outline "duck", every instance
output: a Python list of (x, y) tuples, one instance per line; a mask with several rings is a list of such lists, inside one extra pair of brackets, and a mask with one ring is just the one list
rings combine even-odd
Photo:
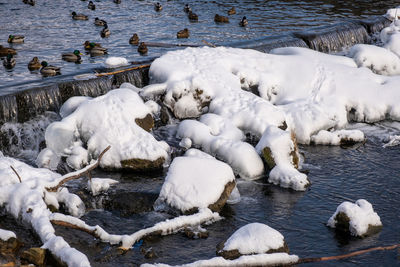
[(191, 6), (190, 8), (189, 4), (185, 4), (184, 11), (184, 12), (188, 13), (192, 11)]
[(87, 40), (83, 45), (84, 45), (85, 50), (88, 50), (89, 51), (96, 47), (101, 47), (101, 45), (102, 44), (98, 43), (91, 42)]
[(7, 42), (10, 43), (23, 43), (24, 41), (24, 36), (20, 35), (9, 35)]
[(6, 47), (2, 47), (4, 46), (0, 45), (0, 57), (4, 57), (8, 55), (8, 54), (15, 55), (17, 54), (16, 50), (12, 48)]
[(104, 26), (104, 25), (108, 23), (104, 20), (102, 20), (97, 17), (96, 16), (94, 23), (96, 26)]
[(89, 51), (91, 57), (100, 56), (104, 56), (102, 55), (108, 54), (108, 52), (107, 48), (99, 47), (95, 47)]
[(12, 54), (8, 54), (6, 58), (3, 60), (3, 64), (6, 69), (10, 69), (14, 68), (15, 64), (16, 66), (16, 61)]
[(87, 5), (88, 9), (93, 10), (97, 9), (96, 8), (95, 4), (91, 1), (89, 1), (88, 6)]
[(219, 15), (220, 14), (216, 14), (214, 18), (214, 21), (217, 23), (229, 23), (229, 19), (227, 17)]
[(103, 38), (109, 37), (111, 32), (110, 31), (108, 28), (108, 24), (106, 23), (100, 33), (100, 36)]
[(188, 17), (190, 21), (198, 21), (198, 15), (191, 11), (188, 12)]
[(188, 38), (189, 36), (189, 30), (186, 28), (177, 32), (177, 38)]
[(140, 42), (139, 46), (138, 47), (138, 52), (143, 55), (143, 54), (147, 54), (148, 50), (148, 49), (147, 45), (143, 42)]
[(55, 66), (49, 65), (48, 64), (46, 61), (42, 61), (41, 64), (42, 68), (40, 69), (40, 73), (44, 76), (52, 76), (59, 75), (61, 74), (60, 69), (60, 68)]
[(77, 14), (75, 11), (71, 13), (73, 19), (76, 20), (88, 20), (88, 16), (87, 16), (83, 14)]
[(35, 0), (23, 0), (24, 5), (25, 4), (28, 4), (32, 6), (36, 5), (35, 4)]
[(158, 2), (157, 2), (154, 7), (155, 11), (159, 12), (160, 11), (163, 9), (162, 5)]
[(239, 23), (240, 26), (243, 27), (247, 26), (248, 25), (248, 21), (245, 15)]
[(38, 57), (34, 57), (28, 64), (28, 69), (31, 71), (40, 69), (42, 66), (40, 62), (39, 61)]
[(139, 38), (137, 34), (135, 34), (137, 33), (133, 34), (131, 38), (129, 39), (129, 43), (133, 45), (138, 45), (139, 41)]
[(79, 50), (74, 50), (73, 53), (66, 53), (62, 54), (62, 60), (64, 60), (70, 62), (81, 63), (81, 58), (82, 52), (81, 54)]
[(236, 14), (236, 10), (235, 7), (233, 7), (229, 10), (228, 10), (227, 14), (228, 12), (228, 15), (232, 15)]
[(121, 2), (121, 0), (114, 0), (113, 2), (117, 4), (120, 4)]

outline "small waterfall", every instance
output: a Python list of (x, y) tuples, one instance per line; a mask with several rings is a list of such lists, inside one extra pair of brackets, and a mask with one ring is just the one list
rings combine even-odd
[(387, 19), (387, 18), (383, 16), (380, 16), (376, 18), (371, 20), (361, 20), (359, 23), (364, 26), (370, 35), (380, 32), (383, 28), (388, 27), (391, 23), (391, 21)]
[(365, 27), (359, 23), (351, 22), (347, 23), (341, 23), (329, 26), (319, 27), (306, 31), (293, 33), (298, 37), (304, 40), (310, 48), (319, 51), (328, 53), (341, 51), (343, 48), (351, 46), (355, 44), (362, 43), (369, 43), (370, 37)]
[(151, 67), (142, 67), (144, 68), (140, 68), (119, 73), (115, 74), (113, 78), (113, 85), (116, 87), (120, 87), (121, 83), (127, 82), (132, 84), (139, 88), (141, 88), (149, 84), (149, 75), (148, 77), (149, 69)]
[(6, 122), (16, 122), (17, 120), (17, 112), (18, 108), (17, 107), (17, 103), (15, 95), (4, 95), (0, 96), (0, 125), (5, 123)]

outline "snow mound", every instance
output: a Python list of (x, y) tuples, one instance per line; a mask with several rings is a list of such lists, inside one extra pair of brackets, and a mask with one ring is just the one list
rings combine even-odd
[[(359, 199), (354, 203), (348, 202), (346, 201), (339, 205), (335, 213), (331, 217), (328, 221), (327, 225), (333, 228), (337, 228), (339, 222), (342, 226), (345, 222), (346, 226), (348, 223), (348, 229), (339, 229), (349, 231), (353, 235), (362, 237), (369, 234), (371, 227), (381, 227), (382, 225), (380, 218), (376, 212), (374, 212), (372, 205), (367, 201), (363, 199)], [(336, 216), (341, 213), (346, 214), (347, 218), (338, 220), (340, 218)], [(346, 222), (340, 221), (340, 220), (344, 220)]]
[(363, 132), (359, 130), (344, 130), (332, 131), (332, 132), (324, 130), (320, 130), (316, 135), (311, 136), (311, 143), (317, 144), (328, 145), (333, 145), (352, 144), (365, 141), (365, 136)]
[(276, 165), (271, 171), (268, 178), (268, 182), (278, 185), (285, 188), (290, 188), (294, 190), (300, 191), (304, 191), (310, 186), (310, 182), (305, 174), (300, 172), (291, 165), (287, 164), (283, 164), (281, 165)]
[(225, 190), (227, 184), (236, 181), (231, 168), (226, 164), (220, 161), (206, 157), (199, 157), (191, 156), (189, 157), (178, 157), (173, 160), (170, 166), (159, 196), (159, 200), (165, 202), (171, 206), (184, 212), (196, 208), (205, 208), (217, 202)]
[(116, 67), (125, 66), (129, 65), (128, 60), (126, 58), (122, 57), (108, 57), (105, 62), (106, 67), (114, 68)]
[(16, 236), (14, 232), (6, 230), (0, 229), (0, 240), (6, 241), (10, 239), (11, 238), (16, 238)]
[[(111, 149), (105, 154), (100, 163), (100, 167), (113, 168), (123, 168), (122, 162), (133, 159), (156, 162), (160, 159), (165, 160), (168, 156), (167, 150), (169, 149), (165, 142), (159, 142), (149, 133), (136, 124), (136, 120), (144, 118), (152, 111), (143, 102), (141, 98), (134, 91), (127, 89), (116, 89), (102, 96), (84, 101), (83, 99), (75, 110), (61, 121), (50, 124), (46, 130), (45, 136), (47, 148), (39, 155), (38, 160), (39, 166), (56, 166), (56, 159), (66, 155), (67, 162), (72, 168), (79, 169), (86, 165), (92, 159), (97, 158), (102, 151), (111, 144)], [(67, 102), (69, 107), (72, 104)]]
[(385, 15), (386, 18), (392, 21), (394, 21), (400, 19), (400, 9), (398, 6), (397, 8), (393, 8), (388, 10), (387, 11)]
[(266, 253), (271, 250), (275, 250), (284, 247), (285, 244), (283, 235), (276, 230), (264, 224), (258, 223), (250, 223), (240, 228), (232, 234), (232, 235), (225, 243), (223, 249), (227, 251), (232, 250), (238, 250), (240, 254), (244, 255), (249, 254), (257, 254)]

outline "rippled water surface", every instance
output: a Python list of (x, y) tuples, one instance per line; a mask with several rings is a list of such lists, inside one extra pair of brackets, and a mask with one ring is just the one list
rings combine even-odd
[[(388, 8), (398, 5), (400, 1), (369, 1), (365, 0), (351, 1), (289, 1), (164, 1), (160, 1), (164, 8), (161, 12), (154, 11), (154, 1), (122, 0), (122, 4), (116, 4), (111, 0), (95, 0), (96, 11), (87, 9), (87, 1), (73, 0), (56, 0), (52, 1), (36, 0), (36, 6), (25, 5), (19, 0), (0, 0), (0, 44), (6, 47), (8, 34), (25, 35), (25, 43), (10, 45), (18, 51), (16, 68), (7, 72), (2, 65), (0, 69), (0, 93), (12, 84), (43, 79), (39, 73), (30, 73), (27, 67), (28, 62), (35, 56), (52, 64), (62, 68), (62, 74), (77, 73), (98, 67), (105, 61), (104, 57), (91, 58), (85, 54), (82, 64), (67, 63), (61, 60), (61, 54), (78, 49), (83, 51), (82, 43), (86, 40), (99, 42), (109, 50), (109, 56), (124, 56), (130, 61), (141, 61), (158, 56), (172, 48), (150, 47), (149, 52), (146, 56), (140, 56), (137, 52), (137, 47), (129, 44), (128, 40), (133, 33), (137, 33), (142, 41), (172, 44), (189, 44), (204, 45), (202, 40), (216, 44), (225, 44), (240, 40), (246, 40), (335, 23), (352, 19), (368, 18), (372, 16), (384, 14)], [(107, 20), (111, 33), (111, 37), (102, 39), (99, 34), (102, 27), (98, 27), (93, 24), (95, 16)], [(230, 24), (216, 24), (213, 20), (215, 13), (227, 15), (227, 11), (234, 6), (238, 14), (229, 16)], [(193, 10), (199, 17), (199, 22), (191, 24), (183, 10), (185, 3), (189, 3)], [(89, 21), (76, 21), (71, 18), (71, 11), (88, 15)], [(188, 27), (190, 34), (190, 39), (176, 39), (176, 32)], [(250, 25), (245, 28), (239, 27), (238, 23), (243, 16), (247, 16)]]

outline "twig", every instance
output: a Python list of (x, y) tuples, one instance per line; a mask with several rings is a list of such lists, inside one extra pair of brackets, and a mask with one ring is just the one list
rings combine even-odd
[(16, 170), (15, 170), (13, 166), (10, 165), (11, 168), (17, 176), (19, 180), (20, 183), (22, 183), (21, 177), (20, 176)]
[(88, 168), (82, 169), (84, 170), (73, 175), (67, 174), (65, 178), (60, 181), (57, 186), (46, 188), (47, 191), (52, 192), (56, 192), (58, 189), (60, 187), (65, 183), (71, 180), (77, 179), (83, 176), (88, 176), (88, 173), (94, 169), (98, 166), (103, 156), (111, 147), (112, 146), (109, 146), (101, 152), (95, 164), (92, 165)]
[(95, 230), (90, 230), (86, 228), (78, 226), (74, 224), (67, 222), (59, 220), (51, 220), (51, 223), (57, 225), (69, 228), (75, 229), (86, 232), (87, 233), (93, 236), (98, 239), (101, 239), (101, 237), (97, 234)]
[(120, 73), (127, 71), (138, 69), (140, 69), (150, 67), (150, 65), (149, 64), (143, 65), (130, 68), (116, 71), (113, 72), (99, 73), (94, 74), (98, 77), (106, 76), (115, 74)]
[(213, 44), (206, 41), (207, 40), (202, 40), (202, 42), (206, 44), (206, 45), (211, 47), (216, 48), (217, 46)]
[(304, 263), (315, 262), (333, 260), (337, 260), (347, 258), (364, 254), (372, 251), (387, 250), (392, 250), (397, 248), (400, 247), (400, 244), (396, 244), (394, 245), (382, 247), (376, 247), (362, 250), (353, 252), (347, 254), (334, 256), (323, 257), (317, 258), (305, 258), (299, 259), (297, 263)]

